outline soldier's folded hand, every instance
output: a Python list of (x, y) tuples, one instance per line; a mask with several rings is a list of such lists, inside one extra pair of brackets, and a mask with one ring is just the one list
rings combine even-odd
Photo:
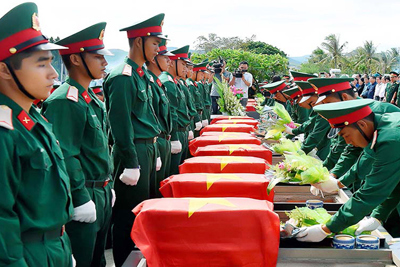
[(180, 141), (171, 141), (171, 154), (177, 154), (181, 152), (182, 150), (182, 143), (181, 145)]
[(337, 193), (339, 190), (338, 180), (332, 176), (330, 175), (328, 180), (321, 182), (313, 184), (311, 185), (314, 187), (317, 189), (318, 189), (323, 192), (333, 194), (333, 193)]
[(375, 230), (382, 225), (380, 221), (377, 219), (373, 217), (369, 217), (371, 218), (365, 218), (358, 223), (359, 227), (358, 228), (355, 232), (355, 235), (360, 235), (362, 232), (367, 231), (373, 231)]
[(199, 131), (202, 127), (202, 122), (200, 121), (198, 122), (196, 122), (195, 125), (195, 131)]
[(133, 186), (137, 184), (139, 180), (140, 176), (140, 168), (135, 168), (131, 169), (124, 169), (123, 173), (120, 175), (119, 179), (125, 184), (131, 186)]
[(160, 157), (158, 157), (156, 161), (156, 171), (159, 171), (160, 170), (162, 166), (162, 162)]
[(208, 121), (209, 120), (202, 120), (202, 122), (201, 122), (203, 127), (205, 127), (209, 124)]
[(72, 219), (76, 221), (88, 223), (92, 223), (96, 221), (96, 208), (95, 203), (91, 200), (84, 204), (75, 208), (74, 209), (74, 214)]

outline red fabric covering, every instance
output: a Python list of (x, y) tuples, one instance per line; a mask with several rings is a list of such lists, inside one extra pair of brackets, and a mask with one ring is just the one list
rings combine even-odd
[(211, 122), (210, 124), (213, 124), (217, 122), (217, 121), (224, 120), (245, 120), (249, 119), (250, 120), (254, 120), (254, 118), (246, 116), (221, 116), (214, 118)]
[(254, 120), (245, 119), (247, 120), (221, 120), (216, 122), (215, 124), (245, 124), (250, 125), (257, 129), (258, 121), (253, 119)]
[(257, 136), (255, 134), (239, 132), (205, 132), (201, 135), (202, 137), (209, 136), (220, 136), (225, 138), (226, 137), (231, 137), (244, 138), (253, 137)]
[(249, 112), (255, 112), (256, 110), (254, 105), (246, 105), (246, 111)]
[(257, 266), (270, 267), (276, 266), (279, 248), (279, 216), (273, 212), (273, 204), (267, 201), (247, 198), (164, 198), (147, 200), (138, 205), (133, 211), (136, 217), (131, 233), (131, 238), (146, 258), (149, 267), (227, 267), (240, 266), (253, 267)]
[(212, 124), (214, 125), (209, 125), (203, 128), (200, 133), (201, 135), (205, 132), (244, 132), (248, 133), (256, 131), (255, 130), (251, 125), (243, 124)]
[(243, 173), (247, 173), (264, 174), (268, 167), (267, 163), (264, 159), (253, 157), (226, 156), (225, 156), (201, 156), (197, 157), (191, 158), (185, 160), (184, 163), (179, 166), (180, 173)]
[(238, 137), (232, 136), (225, 134), (227, 135), (218, 136), (201, 136), (194, 139), (189, 142), (189, 148), (191, 155), (193, 155), (197, 149), (199, 147), (203, 147), (208, 145), (227, 144), (253, 144), (260, 145), (261, 141), (255, 137)]
[(247, 105), (246, 106), (246, 110), (247, 112), (256, 111), (255, 106), (256, 108), (257, 104), (256, 100), (252, 99), (248, 99)]
[(267, 189), (269, 182), (263, 174), (245, 174), (241, 173), (231, 174), (218, 174), (196, 173), (191, 173), (189, 174), (184, 174), (174, 175), (164, 180), (160, 184), (160, 191), (164, 197), (243, 197), (263, 200), (267, 200), (273, 203), (273, 190), (268, 196)]
[(195, 152), (193, 156), (197, 157), (198, 156), (250, 156), (265, 159), (270, 165), (272, 162), (272, 152), (268, 149), (262, 145), (246, 144), (226, 144), (222, 145), (211, 145), (203, 147), (199, 147)]

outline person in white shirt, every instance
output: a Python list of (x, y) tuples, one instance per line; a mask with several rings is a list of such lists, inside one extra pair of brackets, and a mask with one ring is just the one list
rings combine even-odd
[(382, 101), (385, 95), (386, 87), (386, 83), (383, 82), (384, 79), (380, 79), (382, 78), (379, 76), (375, 78), (377, 83), (375, 90), (374, 97), (374, 99), (378, 101)]
[(229, 84), (230, 86), (234, 85), (237, 89), (242, 89), (243, 91), (243, 97), (240, 101), (243, 107), (246, 107), (248, 99), (248, 89), (252, 84), (253, 77), (251, 73), (247, 72), (249, 66), (248, 62), (244, 61), (241, 61), (239, 65), (239, 69), (241, 72), (241, 78), (239, 74), (237, 75), (234, 74), (232, 79)]

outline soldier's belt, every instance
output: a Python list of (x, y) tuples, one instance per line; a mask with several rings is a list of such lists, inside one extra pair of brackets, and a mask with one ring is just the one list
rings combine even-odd
[(162, 133), (157, 137), (162, 138), (168, 141), (171, 139), (171, 135), (167, 135), (163, 133)]
[(187, 127), (178, 127), (178, 131), (180, 132), (184, 132), (187, 131)]
[(157, 135), (156, 137), (145, 139), (134, 139), (134, 143), (137, 144), (153, 144), (157, 142), (157, 137), (158, 139)]
[(89, 188), (103, 188), (107, 186), (110, 181), (110, 179), (106, 179), (108, 180), (98, 181), (87, 181), (85, 182), (85, 186)]
[(42, 241), (56, 239), (64, 235), (65, 230), (65, 226), (60, 227), (62, 228), (56, 228), (58, 229), (51, 230), (44, 232), (26, 232), (21, 234), (21, 239), (23, 243), (44, 242)]

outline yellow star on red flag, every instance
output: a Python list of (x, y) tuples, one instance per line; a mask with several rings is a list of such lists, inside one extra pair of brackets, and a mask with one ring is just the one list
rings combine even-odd
[(236, 136), (240, 135), (240, 133), (230, 132), (226, 132), (228, 133), (223, 133), (223, 134), (219, 136), (219, 142), (220, 142), (226, 138), (232, 137), (236, 137)]
[(242, 157), (224, 156), (214, 156), (212, 157), (217, 158), (221, 160), (221, 171), (230, 163), (237, 162), (242, 163), (246, 163), (244, 162), (251, 163), (248, 160)]
[(221, 179), (236, 180), (242, 180), (241, 178), (234, 174), (206, 174), (207, 186), (207, 191), (213, 184), (213, 183)]
[(252, 150), (252, 148), (248, 145), (243, 144), (243, 145), (230, 144), (228, 145), (229, 149), (231, 155), (234, 151), (241, 149), (241, 148), (244, 149)]
[(230, 207), (235, 207), (237, 206), (223, 198), (191, 198), (190, 200), (189, 198), (188, 218), (189, 218), (197, 211), (208, 204), (213, 204), (225, 206)]

